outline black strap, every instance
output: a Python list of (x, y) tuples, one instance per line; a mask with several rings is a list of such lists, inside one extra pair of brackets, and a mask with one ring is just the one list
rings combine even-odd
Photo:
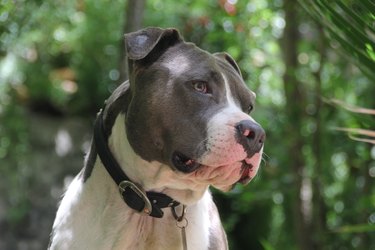
[[(131, 208), (139, 212), (143, 212), (153, 217), (159, 218), (163, 217), (163, 213), (162, 208), (178, 206), (180, 203), (174, 200), (170, 197), (162, 193), (152, 192), (145, 192), (140, 189), (138, 185), (130, 181), (110, 151), (108, 144), (108, 139), (104, 131), (103, 120), (103, 111), (101, 110), (96, 119), (94, 129), (94, 141), (97, 152), (105, 168), (112, 178), (120, 188), (120, 192), (126, 204)], [(151, 205), (152, 209), (147, 209), (147, 204)]]

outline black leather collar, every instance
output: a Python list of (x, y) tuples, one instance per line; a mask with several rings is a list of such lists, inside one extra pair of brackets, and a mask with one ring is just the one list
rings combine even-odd
[(131, 208), (141, 213), (144, 213), (153, 217), (162, 218), (164, 213), (163, 214), (162, 208), (170, 207), (173, 208), (181, 204), (170, 197), (162, 193), (152, 192), (146, 192), (138, 185), (130, 180), (126, 175), (110, 151), (108, 144), (108, 138), (104, 131), (103, 120), (103, 109), (99, 113), (95, 122), (94, 133), (94, 143), (99, 157), (107, 171), (118, 186), (121, 195), (126, 204)]

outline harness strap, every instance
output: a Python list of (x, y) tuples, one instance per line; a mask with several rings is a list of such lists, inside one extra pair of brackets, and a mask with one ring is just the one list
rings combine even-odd
[(121, 168), (109, 149), (107, 136), (104, 131), (103, 120), (103, 108), (99, 113), (95, 122), (94, 131), (94, 135), (93, 137), (95, 146), (100, 159), (107, 171), (118, 186), (120, 194), (127, 205), (131, 208), (141, 213), (144, 213), (153, 217), (162, 218), (164, 213), (161, 208), (178, 206), (180, 203), (174, 200), (170, 197), (162, 193), (152, 192), (146, 192), (137, 184), (131, 181)]

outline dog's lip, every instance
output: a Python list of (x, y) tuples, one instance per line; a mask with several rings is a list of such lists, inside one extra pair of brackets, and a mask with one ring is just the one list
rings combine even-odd
[[(190, 173), (194, 172), (200, 168), (204, 166), (210, 167), (209, 166), (204, 164), (200, 163), (196, 160), (187, 156), (180, 152), (177, 151), (173, 153), (172, 158), (172, 162), (175, 168), (182, 172), (187, 174)], [(242, 164), (241, 166), (240, 177), (235, 183), (240, 183), (244, 185), (248, 184), (251, 180), (252, 178), (251, 173), (253, 170), (254, 166), (252, 163), (250, 158), (245, 158), (245, 159), (238, 161), (236, 161)], [(222, 166), (229, 166), (233, 164), (231, 164), (225, 164)]]
[(178, 151), (175, 151), (172, 156), (172, 162), (175, 168), (182, 172), (186, 173), (190, 173), (195, 171), (196, 170), (202, 165), (195, 160)]
[(242, 164), (241, 169), (241, 176), (237, 182), (235, 183), (240, 183), (244, 185), (248, 184), (251, 180), (252, 178), (250, 175), (250, 174), (253, 170), (254, 166), (253, 165), (250, 161), (251, 160), (247, 158), (241, 161)]

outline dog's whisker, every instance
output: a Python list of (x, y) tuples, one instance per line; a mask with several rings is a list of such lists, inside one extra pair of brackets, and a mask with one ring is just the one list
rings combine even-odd
[(269, 156), (264, 153), (263, 152), (262, 159), (262, 160), (266, 162), (271, 159)]
[(196, 146), (194, 153), (194, 156), (198, 156), (201, 152), (205, 152), (207, 151), (206, 146), (207, 141), (208, 143), (208, 138), (206, 138), (202, 140), (197, 144), (197, 148)]

